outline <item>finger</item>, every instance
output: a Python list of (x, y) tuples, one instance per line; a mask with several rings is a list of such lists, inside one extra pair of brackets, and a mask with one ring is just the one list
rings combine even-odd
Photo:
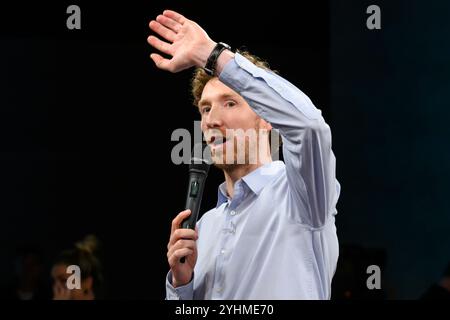
[(54, 284), (53, 291), (54, 297), (59, 298), (61, 298), (64, 294), (64, 289), (62, 285), (58, 282), (58, 284), (57, 282), (55, 286)]
[(154, 36), (149, 36), (147, 40), (148, 40), (148, 43), (158, 50), (166, 54), (172, 55), (173, 57), (172, 51), (171, 44), (168, 43), (161, 40)]
[(157, 67), (164, 70), (169, 70), (170, 62), (170, 60), (168, 59), (163, 58), (161, 55), (153, 53), (153, 54), (150, 55), (150, 57), (154, 62)]
[(173, 253), (173, 252), (179, 249), (186, 248), (188, 248), (192, 250), (195, 250), (196, 246), (196, 242), (193, 240), (181, 239), (177, 241), (176, 241), (174, 245), (169, 248), (167, 255), (169, 258)]
[(194, 240), (194, 241), (198, 239), (198, 235), (194, 230), (188, 229), (177, 229), (171, 234), (168, 246), (168, 249), (175, 244), (178, 240), (182, 239), (189, 240)]
[(158, 15), (160, 16), (157, 16), (156, 21), (158, 22), (167, 28), (168, 28), (176, 33), (178, 33), (180, 30), (182, 26), (181, 24), (174, 20), (168, 17), (162, 15)]
[(173, 234), (171, 234), (171, 238), (174, 239), (173, 243), (181, 239), (196, 240), (198, 239), (198, 235), (197, 232), (191, 229), (184, 228), (180, 228), (180, 229), (175, 230)]
[(161, 36), (167, 40), (171, 42), (174, 42), (176, 35), (173, 31), (167, 28), (160, 23), (156, 21), (151, 21), (149, 24), (150, 29), (157, 33), (157, 34)]
[(192, 254), (193, 252), (193, 250), (187, 248), (183, 248), (183, 249), (176, 250), (169, 258), (168, 261), (170, 266), (172, 267), (177, 264), (181, 262), (178, 261), (183, 257), (186, 257)]
[(178, 13), (174, 11), (170, 10), (165, 10), (163, 13), (163, 15), (172, 19), (176, 21), (182, 25), (184, 24), (187, 19), (185, 17)]
[(53, 288), (53, 294), (56, 295), (59, 293), (59, 289), (57, 285), (54, 285)]
[(191, 213), (192, 212), (188, 209), (181, 212), (172, 220), (172, 224), (171, 233), (172, 235), (174, 233), (176, 229), (179, 229), (183, 220), (188, 217)]

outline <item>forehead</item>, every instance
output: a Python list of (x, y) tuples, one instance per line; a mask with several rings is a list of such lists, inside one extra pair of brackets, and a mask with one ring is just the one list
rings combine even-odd
[(209, 101), (219, 99), (223, 97), (224, 96), (239, 96), (238, 93), (233, 90), (220, 81), (218, 78), (214, 78), (209, 81), (206, 84), (202, 92), (200, 102), (205, 101)]

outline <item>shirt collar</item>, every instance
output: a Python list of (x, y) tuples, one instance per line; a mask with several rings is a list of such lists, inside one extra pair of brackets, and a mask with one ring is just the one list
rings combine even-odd
[[(241, 178), (244, 183), (255, 195), (259, 195), (262, 190), (270, 181), (276, 177), (282, 168), (284, 168), (284, 163), (281, 161), (273, 161), (262, 166), (251, 172), (245, 176)], [(224, 182), (218, 186), (218, 199), (216, 207), (217, 208), (222, 204), (227, 202), (229, 198), (227, 195), (226, 186), (226, 182)]]

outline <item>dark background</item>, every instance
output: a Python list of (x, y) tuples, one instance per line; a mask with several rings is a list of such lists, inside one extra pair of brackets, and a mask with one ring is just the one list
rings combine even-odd
[[(337, 175), (342, 187), (337, 219), (341, 256), (335, 280), (335, 296), (352, 289), (362, 298), (417, 298), (439, 277), (450, 257), (450, 214), (448, 205), (450, 155), (448, 118), (450, 114), (447, 94), (450, 88), (450, 4), (446, 1), (363, 1), (331, 0), (318, 2), (281, 1), (249, 4), (196, 1), (149, 1), (116, 3), (79, 1), (56, 4), (26, 3), (3, 5), (0, 9), (0, 233), (0, 283), (7, 284), (13, 271), (12, 259), (20, 247), (32, 245), (43, 251), (47, 268), (45, 276), (49, 281), (50, 262), (58, 252), (90, 233), (95, 233), (103, 242), (103, 259), (107, 284), (107, 297), (118, 299), (164, 299), (164, 277), (167, 271), (166, 250), (171, 220), (184, 206), (187, 166), (171, 164), (170, 152), (177, 142), (171, 141), (171, 133), (178, 128), (193, 130), (193, 122), (200, 117), (192, 105), (189, 90), (190, 70), (174, 75), (156, 69), (149, 57), (152, 50), (145, 40), (149, 34), (148, 22), (168, 7), (201, 24), (214, 40), (227, 42), (235, 48), (243, 47), (266, 60), (286, 78), (303, 90), (322, 111), (333, 132), (333, 147), (337, 160)], [(383, 277), (383, 295), (375, 295), (365, 290), (366, 266), (380, 264)], [(205, 210), (215, 205), (218, 184), (222, 179), (221, 171), (211, 170), (203, 205)], [(380, 5), (383, 29), (374, 31), (366, 29), (366, 8), (371, 4)], [(66, 9), (72, 3), (81, 7), (81, 30), (67, 30)]]

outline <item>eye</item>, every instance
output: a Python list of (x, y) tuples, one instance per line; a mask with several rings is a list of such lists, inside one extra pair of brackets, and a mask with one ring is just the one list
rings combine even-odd
[(207, 106), (205, 106), (201, 108), (201, 114), (202, 114), (206, 113), (210, 111), (211, 107)]
[(236, 102), (232, 101), (227, 101), (225, 104), (226, 107), (234, 107), (236, 104)]

